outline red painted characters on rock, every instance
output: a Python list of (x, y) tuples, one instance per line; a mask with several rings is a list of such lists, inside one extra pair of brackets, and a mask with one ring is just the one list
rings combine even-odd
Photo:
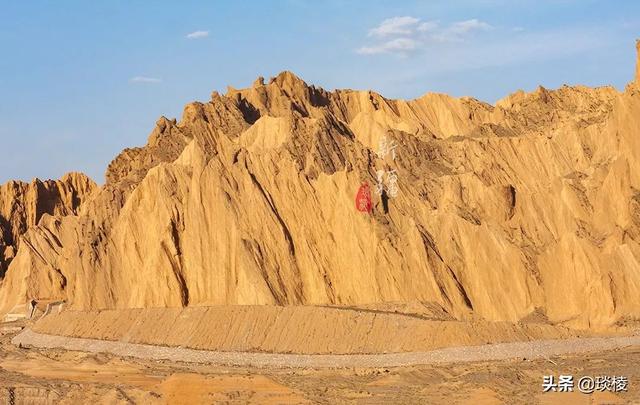
[(357, 210), (361, 212), (365, 212), (369, 213), (372, 209), (371, 194), (369, 185), (365, 181), (360, 187), (356, 195), (355, 201)]

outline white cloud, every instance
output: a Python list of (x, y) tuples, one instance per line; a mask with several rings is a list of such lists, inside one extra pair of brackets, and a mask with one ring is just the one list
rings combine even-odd
[(401, 17), (395, 17), (384, 20), (379, 26), (370, 30), (368, 36), (384, 37), (394, 35), (407, 35), (411, 33), (415, 27), (415, 26), (420, 20), (416, 18), (408, 16), (403, 16)]
[(492, 29), (491, 25), (477, 19), (472, 19), (456, 22), (443, 26), (437, 21), (423, 21), (419, 18), (408, 16), (387, 18), (376, 27), (369, 30), (368, 37), (374, 37), (379, 38), (378, 43), (361, 47), (356, 50), (357, 53), (366, 55), (383, 54), (398, 54), (404, 57), (410, 51), (415, 51), (431, 43), (454, 42), (462, 41), (473, 33)]
[(162, 82), (162, 80), (158, 78), (142, 76), (136, 76), (128, 80), (132, 83), (158, 83)]
[(205, 31), (199, 30), (200, 31), (195, 31), (186, 35), (186, 38), (189, 39), (199, 39), (204, 38), (209, 36), (209, 31)]
[(433, 33), (432, 39), (443, 42), (461, 41), (465, 35), (467, 35), (475, 31), (487, 31), (493, 28), (492, 26), (487, 23), (474, 19), (462, 21), (453, 23), (449, 26), (439, 32)]
[(436, 21), (427, 21), (419, 24), (417, 28), (417, 31), (424, 32), (428, 32), (436, 30), (440, 24)]
[(409, 52), (414, 50), (418, 48), (419, 43), (413, 39), (409, 38), (397, 38), (392, 40), (378, 44), (374, 46), (368, 47), (363, 47), (359, 48), (356, 52), (360, 54), (370, 55), (374, 54), (389, 53), (395, 53), (399, 54), (404, 55)]
[[(404, 76), (402, 80), (407, 83), (413, 83), (431, 77), (454, 74), (465, 71), (518, 65), (533, 62), (542, 65), (549, 62), (593, 53), (611, 46), (618, 38), (612, 37), (611, 34), (598, 28), (589, 27), (587, 28), (568, 28), (540, 32), (526, 31), (517, 35), (500, 35), (484, 41), (474, 43), (468, 42), (444, 43), (434, 44), (434, 49), (437, 53), (437, 63), (419, 63), (412, 63), (408, 69), (403, 71)], [(432, 54), (423, 55), (430, 59)]]
[(467, 33), (471, 31), (478, 30), (487, 30), (492, 28), (491, 25), (476, 19), (472, 19), (453, 23), (448, 29), (449, 32), (457, 34), (462, 34)]

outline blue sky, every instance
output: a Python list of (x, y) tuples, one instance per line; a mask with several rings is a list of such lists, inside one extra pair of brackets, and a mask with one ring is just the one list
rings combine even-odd
[(635, 38), (640, 37), (640, 1), (497, 1), (305, 1), (301, 0), (273, 1), (19, 1), (0, 0), (0, 180), (0, 184), (10, 179), (57, 178), (69, 171), (83, 171), (102, 184), (106, 165), (125, 147), (143, 145), (159, 116), (180, 117), (184, 105), (193, 100), (208, 101), (212, 90), (225, 91), (227, 85), (246, 87), (259, 75), (268, 78), (283, 70), (291, 70), (308, 82), (328, 88), (372, 89), (392, 98), (414, 98), (430, 91), (472, 96), (491, 103), (518, 89), (532, 90), (539, 84), (553, 89), (564, 84), (613, 85), (621, 89), (634, 76)]

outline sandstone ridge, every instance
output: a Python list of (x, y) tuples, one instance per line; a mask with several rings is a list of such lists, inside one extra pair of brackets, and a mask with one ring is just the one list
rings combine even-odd
[[(388, 99), (372, 91), (338, 90), (331, 92), (309, 85), (288, 71), (266, 82), (259, 78), (251, 87), (212, 94), (211, 101), (187, 104), (180, 121), (160, 118), (144, 147), (125, 150), (108, 166), (105, 185), (83, 207), (79, 216), (46, 216), (26, 233), (1, 287), (1, 312), (30, 297), (66, 299), (74, 309), (202, 306), (242, 304), (296, 305), (327, 304), (344, 306), (388, 302), (420, 302), (439, 307), (453, 318), (516, 321), (539, 313), (552, 322), (577, 327), (603, 327), (640, 318), (640, 93), (631, 85), (622, 93), (611, 87), (564, 86), (555, 90), (540, 88), (530, 93), (516, 92), (493, 106), (471, 98), (431, 94), (409, 101)], [(374, 187), (378, 170), (397, 170), (398, 196), (374, 195), (371, 214), (356, 211), (353, 198), (363, 181)], [(381, 139), (397, 143), (395, 160), (375, 154)]]
[(42, 181), (36, 178), (30, 183), (15, 181), (10, 181), (0, 186), (0, 280), (18, 249), (20, 238), (29, 227), (35, 226), (43, 215), (51, 215), (62, 216), (76, 214), (82, 204), (97, 187), (93, 181), (81, 173), (68, 173), (59, 180), (52, 180)]

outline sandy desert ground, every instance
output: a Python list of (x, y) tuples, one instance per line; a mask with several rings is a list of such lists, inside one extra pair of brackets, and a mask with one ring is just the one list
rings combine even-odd
[[(533, 360), (524, 358), (511, 360), (403, 367), (322, 369), (304, 368), (268, 368), (228, 367), (120, 357), (108, 354), (17, 347), (10, 342), (24, 323), (4, 327), (0, 343), (0, 403), (31, 404), (59, 403), (156, 404), (166, 403), (289, 404), (315, 403), (326, 404), (344, 403), (371, 404), (401, 403), (406, 404), (465, 404), (629, 404), (640, 403), (640, 390), (637, 385), (640, 380), (640, 346), (578, 355), (565, 355)], [(579, 392), (561, 393), (542, 393), (543, 375), (572, 374), (576, 380), (583, 376), (626, 376), (629, 381), (628, 392), (598, 392), (588, 395)]]

